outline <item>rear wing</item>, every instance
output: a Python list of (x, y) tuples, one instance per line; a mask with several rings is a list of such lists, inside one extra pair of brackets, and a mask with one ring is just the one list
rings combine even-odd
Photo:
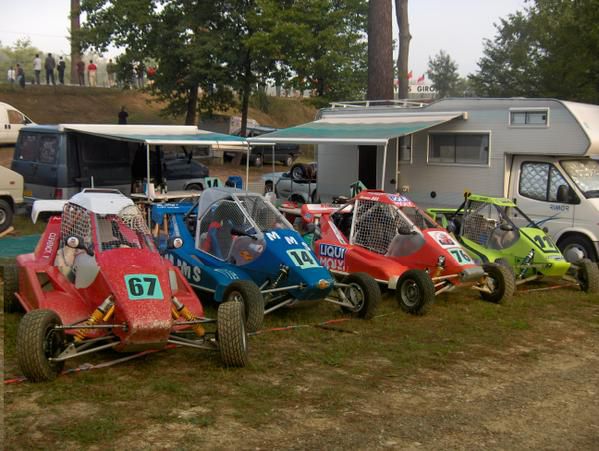
[(67, 200), (36, 200), (33, 205), (32, 210), (31, 216), (33, 223), (36, 223), (38, 218), (40, 214), (45, 213), (56, 213), (61, 214), (64, 208), (64, 205), (70, 201)]

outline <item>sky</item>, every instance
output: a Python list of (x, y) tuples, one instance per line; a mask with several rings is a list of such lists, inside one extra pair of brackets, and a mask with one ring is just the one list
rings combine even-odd
[[(497, 34), (493, 24), (498, 23), (499, 19), (524, 8), (526, 0), (410, 0), (408, 6), (411, 36), (409, 65), (415, 77), (422, 75), (427, 69), (429, 57), (434, 57), (442, 48), (458, 65), (458, 71), (462, 77), (477, 70), (477, 61), (482, 55), (484, 38), (492, 38)], [(18, 38), (29, 38), (34, 46), (42, 51), (60, 55), (70, 54), (68, 38), (70, 0), (24, 0), (18, 1), (0, 0), (0, 42), (5, 46), (12, 46)], [(398, 40), (398, 33), (394, 15), (394, 38)], [(114, 57), (114, 53), (106, 56)]]

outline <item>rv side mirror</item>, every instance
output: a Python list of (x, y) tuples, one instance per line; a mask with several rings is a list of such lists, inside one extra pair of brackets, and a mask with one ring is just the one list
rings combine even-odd
[(564, 203), (578, 203), (578, 199), (573, 189), (567, 185), (563, 184), (558, 187), (556, 198), (557, 202)]
[(546, 226), (542, 228), (543, 232), (547, 234), (548, 234), (549, 230)]

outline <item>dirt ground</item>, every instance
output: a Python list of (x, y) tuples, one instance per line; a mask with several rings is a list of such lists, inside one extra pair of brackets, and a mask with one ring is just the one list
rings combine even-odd
[[(353, 401), (351, 407), (329, 416), (316, 415), (313, 408), (298, 405), (286, 411), (275, 413), (271, 425), (259, 430), (244, 427), (234, 422), (223, 422), (201, 436), (205, 447), (216, 449), (270, 449), (274, 447), (293, 449), (514, 449), (599, 450), (599, 356), (597, 334), (593, 336), (566, 330), (565, 323), (547, 325), (566, 335), (561, 339), (548, 338), (545, 342), (532, 343), (528, 346), (517, 346), (490, 357), (465, 361), (439, 371), (424, 370), (404, 379), (398, 379), (392, 374), (381, 374), (385, 380), (374, 393), (365, 385), (363, 395)], [(164, 439), (164, 430), (151, 428), (144, 432), (146, 442), (166, 448), (170, 447)], [(298, 386), (296, 390), (310, 390), (305, 386)], [(359, 384), (359, 379), (349, 382)]]

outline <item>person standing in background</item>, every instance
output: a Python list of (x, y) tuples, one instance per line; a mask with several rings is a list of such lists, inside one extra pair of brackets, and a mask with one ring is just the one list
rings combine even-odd
[(16, 67), (16, 69), (17, 81), (22, 88), (25, 88), (25, 74), (23, 68), (19, 65), (21, 64), (17, 64)]
[(57, 67), (58, 73), (58, 77), (60, 84), (64, 85), (64, 75), (66, 67), (66, 64), (62, 56), (61, 56), (58, 63)]
[(97, 67), (93, 62), (91, 59), (87, 67), (88, 73), (88, 78), (89, 86), (92, 87), (96, 87), (96, 79)]
[(33, 67), (35, 75), (35, 83), (39, 85), (40, 83), (40, 77), (42, 65), (41, 59), (37, 53), (33, 61)]
[(116, 66), (112, 61), (110, 58), (106, 66), (106, 67), (108, 82), (108, 87), (110, 88), (114, 86), (115, 86), (114, 77), (114, 75), (116, 71)]
[(122, 106), (121, 110), (118, 114), (118, 123), (121, 124), (127, 124), (128, 113), (126, 110), (125, 106)]
[(11, 86), (11, 88), (13, 87), (16, 79), (16, 72), (13, 66), (10, 66), (7, 73), (7, 80)]
[(47, 57), (46, 57), (44, 66), (45, 66), (46, 75), (46, 79), (47, 85), (49, 85), (51, 80), (53, 85), (55, 85), (54, 70), (56, 66), (56, 62), (51, 53), (48, 53)]
[(78, 81), (80, 86), (84, 86), (85, 84), (85, 63), (81, 60), (80, 59), (77, 63), (77, 69)]

